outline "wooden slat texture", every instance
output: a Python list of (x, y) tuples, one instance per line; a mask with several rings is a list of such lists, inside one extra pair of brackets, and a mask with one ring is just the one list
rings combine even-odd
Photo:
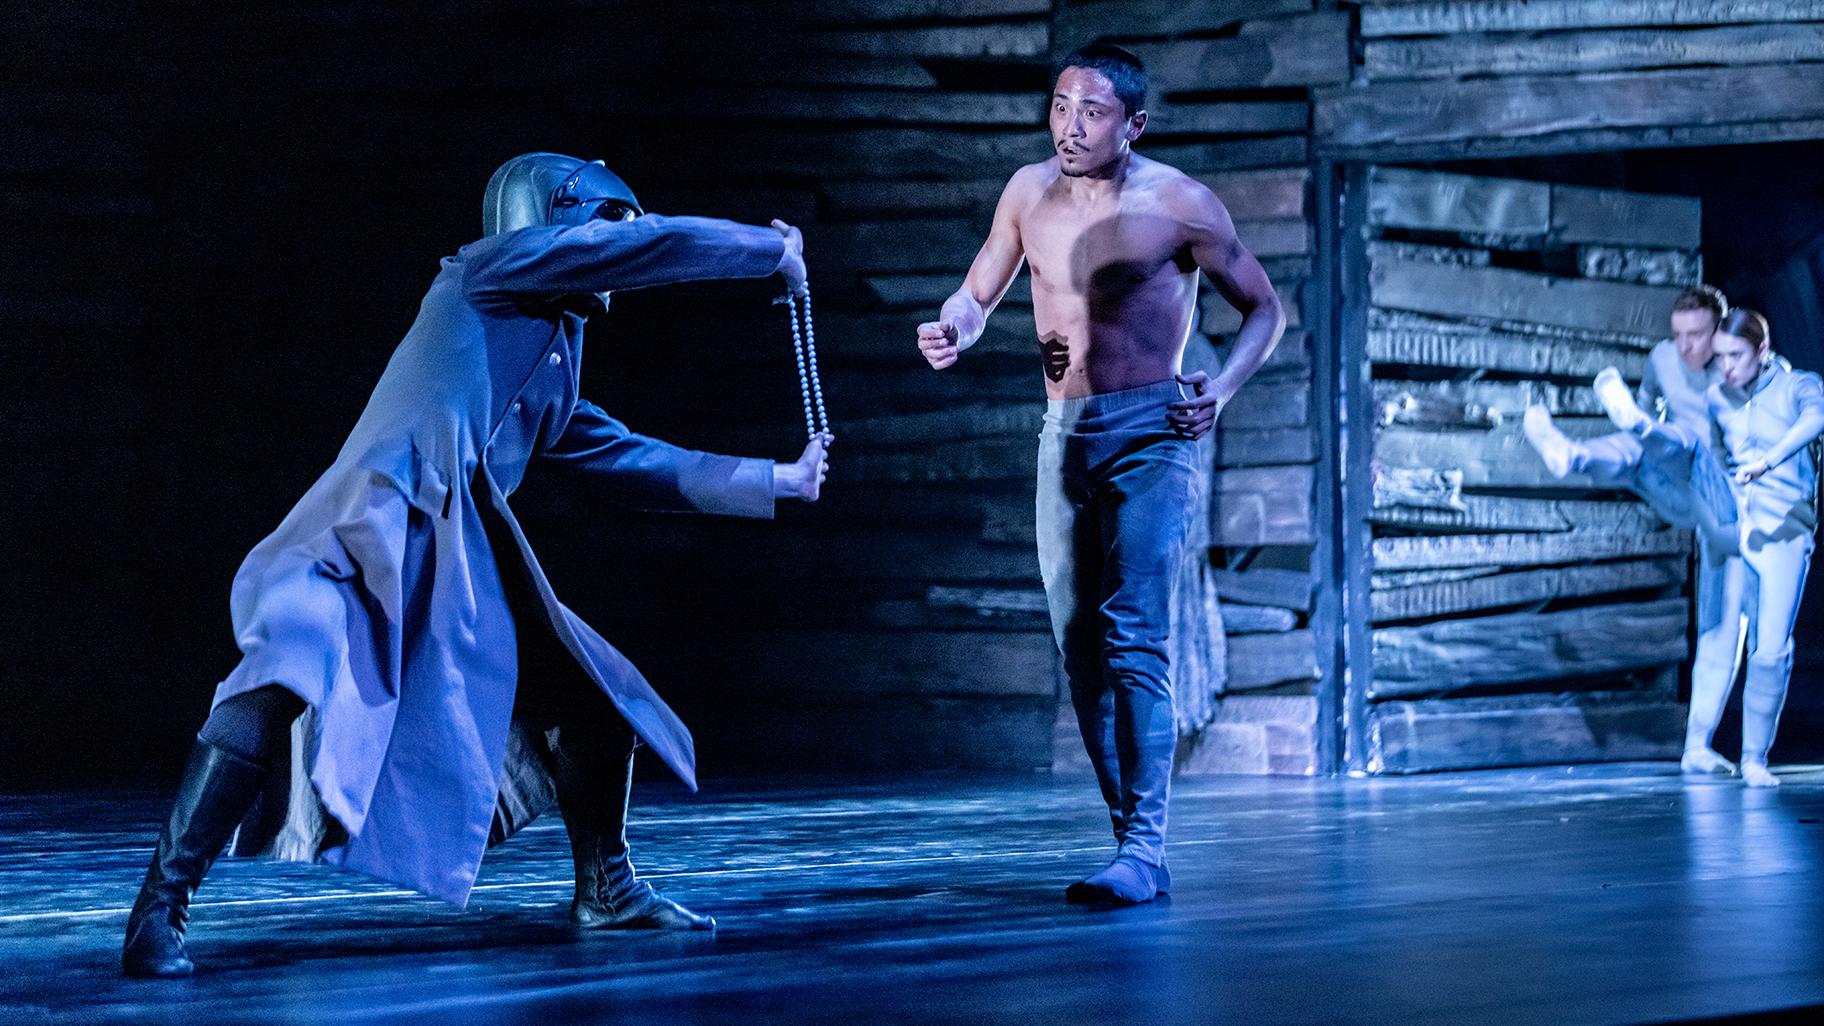
[(1306, 382), (1290, 381), (1286, 382), (1252, 382), (1240, 390), (1222, 411), (1220, 424), (1223, 429), (1251, 430), (1306, 426), (1309, 422), (1309, 408), (1311, 400), (1311, 386)]
[(1156, 137), (1192, 134), (1231, 134), (1302, 133), (1308, 129), (1309, 107), (1304, 101), (1274, 101), (1263, 100), (1204, 103), (1159, 101), (1149, 106), (1148, 135)]
[[(1290, 378), (1308, 380), (1311, 373), (1311, 359), (1309, 335), (1304, 329), (1288, 328), (1257, 374), (1267, 379), (1259, 382), (1259, 386), (1267, 386), (1268, 380)], [(1232, 336), (1226, 336), (1216, 341), (1216, 351), (1220, 360), (1225, 360), (1230, 347), (1233, 343)]]
[(1216, 145), (1203, 141), (1164, 140), (1147, 135), (1136, 143), (1135, 150), (1192, 175), (1235, 169), (1260, 168), (1276, 168), (1305, 163), (1310, 151), (1308, 133), (1288, 135), (1227, 139)]
[(1695, 285), (1703, 280), (1703, 264), (1700, 255), (1684, 250), (1636, 248), (1605, 246), (1582, 246), (1577, 249), (1578, 271), (1582, 276), (1657, 285)]
[(1060, 57), (1071, 49), (1101, 38), (1157, 37), (1184, 32), (1215, 30), (1245, 19), (1258, 19), (1280, 14), (1301, 14), (1313, 10), (1312, 0), (1066, 0), (1059, 6), (1054, 25), (1054, 53)]
[(1294, 463), (1308, 463), (1317, 459), (1317, 441), (1311, 428), (1305, 427), (1258, 430), (1232, 430), (1219, 426), (1216, 435), (1216, 465), (1223, 467), (1253, 467)]
[(982, 439), (965, 446), (933, 447), (907, 452), (857, 452), (842, 458), (842, 480), (860, 482), (951, 482), (1014, 481), (1032, 478), (1036, 472), (1036, 443), (1030, 439), (1009, 440)]
[(1379, 703), (1370, 711), (1368, 770), (1377, 773), (1412, 773), (1522, 765), (1544, 765), (1591, 761), (1675, 759), (1682, 745), (1684, 706), (1665, 700), (1623, 695), (1547, 695), (1495, 700), (1470, 699)]
[[(1397, 427), (1384, 428), (1374, 442), (1374, 460), (1383, 467), (1415, 469), (1436, 469), (1462, 472), (1461, 485), (1471, 488), (1591, 488), (1595, 485), (1581, 473), (1555, 479), (1526, 439), (1519, 422), (1509, 422), (1491, 431), (1434, 431)], [(1582, 439), (1612, 432), (1614, 427), (1604, 418), (1557, 418), (1556, 424), (1569, 438)]]
[(1595, 130), (1651, 129), (1659, 126), (1789, 121), (1824, 117), (1824, 63), (1662, 71), (1624, 72), (1592, 76), (1537, 76), (1459, 81), (1444, 90), (1429, 82), (1396, 82), (1321, 90), (1314, 111), (1314, 137), (1320, 147), (1341, 154), (1387, 144), (1409, 145), (1491, 138), (1513, 141)]
[(820, 52), (883, 56), (910, 56), (919, 58), (974, 59), (1043, 59), (1050, 47), (1050, 25), (1042, 20), (1002, 21), (970, 25), (954, 25), (919, 28), (879, 28), (862, 31), (822, 31), (810, 33), (800, 39), (801, 44)]
[(1451, 404), (1482, 408), (1499, 414), (1502, 419), (1519, 419), (1530, 404), (1544, 405), (1554, 416), (1598, 416), (1604, 414), (1592, 388), (1586, 386), (1560, 385), (1547, 382), (1457, 381), (1425, 381), (1381, 380), (1373, 383), (1373, 397), (1377, 405), (1416, 406)]
[(629, 572), (663, 578), (667, 564), (689, 560), (689, 565), (740, 565), (745, 573), (761, 578), (904, 585), (907, 568), (917, 568), (919, 581), (1003, 585), (1007, 582), (1035, 582), (1040, 578), (1037, 557), (1030, 540), (1010, 543), (984, 542), (962, 528), (946, 526), (934, 528), (913, 524), (835, 526), (809, 521), (774, 524), (765, 538), (755, 535), (685, 535), (663, 524), (650, 528), (631, 520), (617, 524), (617, 542), (625, 542), (619, 557)]
[(1816, 0), (1480, 0), (1466, 3), (1461, 0), (1434, 0), (1421, 3), (1368, 4), (1363, 8), (1360, 33), (1365, 37), (1437, 35), (1470, 32), (1508, 32), (1648, 26), (1695, 26), (1740, 23), (1824, 20), (1824, 4)]
[(1480, 337), (1490, 333), (1509, 334), (1536, 340), (1563, 339), (1590, 346), (1620, 346), (1644, 351), (1649, 350), (1665, 338), (1665, 330), (1648, 333), (1581, 329), (1543, 323), (1536, 320), (1494, 321), (1471, 321), (1450, 319), (1412, 312), (1370, 306), (1367, 319), (1369, 329), (1390, 327), (1419, 329), (1425, 331), (1465, 337)]
[[(984, 219), (991, 213), (1007, 182), (1002, 178), (942, 181), (895, 180), (835, 181), (820, 182), (815, 189), (824, 196), (832, 213), (851, 216), (896, 212), (935, 214), (966, 213)], [(1303, 168), (1276, 168), (1261, 170), (1205, 173), (1195, 176), (1218, 195), (1237, 222), (1304, 219), (1309, 173)], [(985, 235), (986, 220), (977, 221)]]
[[(1696, 198), (1556, 185), (1552, 186), (1552, 241), (1563, 243), (1606, 243), (1694, 250), (1701, 242), (1701, 204)], [(1817, 82), (1824, 87), (1824, 76)]]
[(837, 224), (812, 224), (804, 227), (806, 263), (815, 254), (821, 264), (832, 264), (869, 274), (944, 271), (960, 281), (981, 245), (987, 231), (969, 218), (923, 218), (908, 220), (887, 220)]
[(1473, 335), (1416, 326), (1370, 327), (1367, 342), (1368, 356), (1377, 363), (1499, 371), (1587, 380), (1606, 367), (1615, 366), (1625, 377), (1637, 380), (1645, 370), (1646, 354), (1638, 349), (1588, 344), (1568, 339), (1489, 330)]
[(1309, 187), (1309, 171), (1302, 167), (1219, 173), (1204, 173), (1193, 176), (1216, 193), (1235, 221), (1288, 219), (1304, 219), (1307, 214), (1307, 195)]
[(1315, 538), (1313, 507), (1314, 470), (1310, 465), (1220, 470), (1212, 476), (1212, 544), (1228, 546), (1290, 545), (1310, 544)]
[(1315, 735), (1318, 725), (1316, 696), (1270, 695), (1236, 695), (1218, 701), (1212, 721), (1195, 737), (1183, 739), (1173, 767), (1177, 776), (1223, 773), (1294, 775), (1308, 776), (1317, 773)]
[(1664, 331), (1677, 288), (1558, 277), (1502, 268), (1461, 267), (1393, 260), (1373, 262), (1370, 269), (1371, 300), (1378, 306), (1444, 316), (1508, 320), (1529, 320), (1563, 327), (1651, 334)]
[[(918, 273), (864, 276), (865, 285), (882, 303), (895, 307), (929, 307), (933, 315), (944, 301), (959, 288), (967, 268), (966, 263), (954, 271), (942, 273)], [(1022, 274), (1013, 284), (1002, 301), (1002, 307), (1012, 306), (1031, 307), (1030, 277)]]
[(1276, 257), (1305, 255), (1311, 253), (1311, 238), (1309, 224), (1300, 217), (1264, 221), (1252, 221), (1236, 220), (1235, 225), (1237, 237), (1246, 248), (1258, 258), (1265, 259)]
[(1373, 40), (1366, 43), (1363, 66), (1370, 81), (1453, 78), (1475, 75), (1569, 74), (1694, 65), (1752, 65), (1824, 60), (1824, 24), (1755, 24), (1670, 32), (1659, 29), (1588, 31), (1552, 35), (1518, 34), (1458, 34), (1446, 37)]
[(1044, 159), (1051, 151), (1044, 131), (1038, 128), (980, 129), (941, 127), (824, 127), (808, 125), (791, 131), (790, 145), (783, 145), (778, 131), (730, 129), (713, 133), (668, 135), (671, 144), (665, 153), (643, 158), (631, 152), (626, 158), (631, 167), (644, 161), (653, 165), (653, 174), (675, 176), (680, 168), (703, 168), (705, 179), (714, 179), (734, 153), (739, 153), (742, 172), (748, 175), (795, 175), (811, 179), (865, 177), (896, 178), (919, 176), (968, 178), (982, 174), (983, 168), (1012, 169), (1031, 161)]
[(1042, 131), (1045, 115), (1043, 98), (1029, 93), (1014, 94), (852, 89), (727, 89), (677, 90), (654, 94), (628, 87), (611, 96), (607, 91), (590, 102), (591, 109), (622, 111), (637, 109), (641, 115), (714, 119), (732, 118), (819, 123), (852, 122), (997, 126), (1029, 126), (1029, 131)]
[[(1212, 288), (1203, 292), (1199, 300), (1200, 314), (1197, 328), (1206, 335), (1228, 334), (1238, 330), (1242, 322), (1242, 315)], [(1303, 324), (1300, 298), (1304, 282), (1300, 279), (1281, 278), (1273, 282), (1285, 313), (1287, 327), (1297, 327)]]
[(1228, 679), (1227, 690), (1234, 692), (1318, 679), (1322, 675), (1316, 658), (1315, 637), (1309, 629), (1277, 634), (1238, 635), (1229, 638), (1227, 656)]
[(1471, 495), (1460, 497), (1464, 508), (1460, 511), (1383, 503), (1383, 492), (1377, 488), (1371, 520), (1380, 525), (1435, 531), (1520, 532), (1560, 532), (1582, 529), (1618, 535), (1646, 534), (1662, 527), (1646, 505), (1636, 502), (1608, 502)]
[(1523, 180), (1452, 174), (1376, 166), (1369, 171), (1368, 217), (1372, 225), (1438, 231), (1482, 233), (1501, 236), (1544, 237), (1551, 229), (1551, 193), (1549, 184)]
[(1375, 571), (1476, 566), (1520, 567), (1637, 557), (1682, 555), (1690, 550), (1688, 532), (1661, 529), (1647, 534), (1616, 534), (1598, 528), (1549, 533), (1472, 534), (1377, 538), (1371, 543)]
[(1296, 624), (1297, 618), (1292, 610), (1236, 603), (1223, 605), (1221, 614), (1224, 631), (1230, 636), (1246, 634), (1283, 633), (1292, 630)]
[[(842, 441), (856, 445), (877, 446), (925, 446), (939, 448), (960, 440), (1016, 437), (1026, 439), (1029, 448), (1038, 432), (1044, 410), (1043, 404), (1034, 402), (1018, 403), (975, 403), (919, 413), (852, 419), (842, 423)], [(802, 444), (803, 438), (801, 427), (794, 427), (796, 441)]]
[(1310, 574), (1304, 572), (1270, 569), (1242, 571), (1218, 569), (1212, 572), (1218, 595), (1226, 602), (1245, 603), (1280, 607), (1308, 613), (1313, 607), (1315, 583)]
[(1490, 266), (1493, 262), (1493, 251), (1486, 249), (1457, 246), (1444, 246), (1397, 241), (1375, 240), (1367, 243), (1367, 253), (1371, 261), (1398, 260), (1449, 264), (1461, 266)]
[(1533, 570), (1498, 574), (1463, 581), (1431, 583), (1375, 591), (1371, 599), (1374, 623), (1435, 617), (1454, 613), (1543, 602), (1561, 598), (1603, 594), (1676, 585), (1686, 579), (1683, 560), (1656, 559)]
[(1378, 628), (1373, 633), (1374, 675), (1369, 694), (1376, 700), (1454, 691), (1466, 688), (1600, 674), (1676, 663), (1687, 657), (1688, 607), (1682, 598), (1649, 602), (1586, 607), (1548, 614), (1514, 613), (1406, 627)]
[(1418, 570), (1400, 570), (1374, 573), (1370, 575), (1371, 590), (1407, 589), (1427, 585), (1461, 582), (1502, 573), (1502, 567), (1461, 567), (1453, 568)]
[(1130, 48), (1144, 61), (1155, 95), (1187, 91), (1294, 87), (1343, 83), (1349, 79), (1348, 15), (1340, 12), (1325, 12), (1287, 18), (1247, 22), (1235, 38), (1137, 44)]
[(965, 212), (985, 217), (991, 213), (1006, 184), (1005, 178), (953, 181), (888, 180), (884, 181), (829, 181), (818, 183), (817, 190), (827, 200), (831, 213), (842, 216), (870, 215), (889, 212), (916, 212), (930, 215)]

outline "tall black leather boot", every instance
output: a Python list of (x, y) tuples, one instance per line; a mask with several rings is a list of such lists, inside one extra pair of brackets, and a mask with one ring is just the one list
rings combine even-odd
[(190, 976), (194, 967), (186, 952), (184, 936), (192, 894), (261, 791), (270, 769), (242, 758), (199, 738), (189, 757), (169, 819), (160, 836), (147, 873), (128, 919), (122, 958), (123, 971), (129, 976), (166, 978)]
[(632, 735), (608, 728), (611, 738), (590, 730), (584, 738), (573, 728), (561, 728), (554, 752), (557, 799), (571, 843), (577, 885), (571, 909), (572, 924), (584, 929), (714, 930), (714, 918), (694, 913), (657, 893), (647, 882), (636, 877), (625, 838), (625, 822), (632, 777)]

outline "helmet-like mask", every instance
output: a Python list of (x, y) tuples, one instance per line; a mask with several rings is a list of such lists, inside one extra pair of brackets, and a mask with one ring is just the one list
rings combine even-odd
[(624, 220), (644, 213), (630, 188), (599, 160), (589, 161), (554, 153), (534, 152), (514, 157), (497, 169), (488, 182), (484, 198), (484, 234), (489, 236), (526, 227), (582, 224), (593, 218)]

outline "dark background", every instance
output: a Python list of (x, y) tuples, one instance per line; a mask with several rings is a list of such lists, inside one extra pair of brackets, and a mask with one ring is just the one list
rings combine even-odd
[[(12, 4), (4, 10), (12, 42), (0, 71), (0, 268), (5, 545), (0, 546), (0, 698), (5, 704), (0, 786), (159, 782), (169, 778), (236, 654), (227, 616), (228, 585), (241, 558), (331, 460), (443, 256), (479, 233), (480, 192), (494, 166), (520, 151), (546, 149), (607, 158), (654, 209), (765, 219), (766, 198), (716, 192), (716, 166), (765, 152), (772, 123), (761, 113), (708, 121), (649, 100), (676, 91), (717, 95), (689, 61), (707, 26), (642, 5), (529, 3), (506, 12), (456, 1), (431, 16), (306, 4), (211, 6)], [(843, 601), (837, 579), (811, 593), (777, 586), (720, 556), (777, 526), (684, 522), (642, 525), (541, 489), (535, 475), (516, 500), (561, 594), (644, 666), (716, 756), (705, 773), (820, 767), (810, 744), (794, 765), (763, 765), (741, 736), (760, 697), (689, 670), (732, 622), (775, 622)], [(606, 324), (592, 326), (583, 391), (636, 428), (684, 443), (786, 459), (798, 402), (783, 322), (759, 283), (725, 283), (618, 296)], [(1815, 287), (1824, 217), (1818, 146), (1796, 144), (1468, 164), (1458, 169), (1703, 196), (1708, 277), (1772, 315), (1777, 346), (1803, 368), (1824, 370)], [(1816, 740), (1823, 630), (1815, 588), (1799, 633), (1800, 668), (1782, 756)], [(654, 530), (713, 540), (702, 559), (657, 563), (641, 551)], [(1044, 67), (1009, 63), (994, 87), (1042, 89)], [(837, 418), (871, 410), (887, 396), (831, 394)], [(743, 40), (764, 60), (766, 32), (745, 24)], [(848, 728), (835, 720), (804, 725), (808, 739)], [(614, 626), (666, 619), (666, 631), (615, 631)], [(787, 530), (812, 511), (782, 507)]]
[[(635, 5), (442, 5), (433, 20), (355, 4), (84, 8), (49, 3), (8, 6), (8, 56), (0, 71), (0, 197), (7, 211), (0, 307), (7, 335), (0, 386), (7, 468), (0, 624), (6, 726), (0, 785), (162, 781), (170, 776), (236, 654), (228, 617), (227, 590), (238, 563), (333, 458), (444, 255), (479, 235), (482, 186), (500, 161), (534, 148), (607, 157), (655, 209), (680, 210), (661, 183), (714, 179), (700, 155), (714, 150), (686, 118), (599, 113), (618, 91), (657, 92), (681, 83), (653, 69), (655, 55), (702, 32), (682, 23), (675, 38)], [(765, 285), (745, 281), (616, 296), (614, 314), (590, 330), (583, 391), (637, 428), (685, 444), (706, 444), (741, 424), (790, 425), (799, 405), (785, 324)], [(606, 628), (633, 602), (682, 609), (741, 568), (695, 565), (627, 578), (615, 511), (540, 492), (534, 479), (516, 502), (568, 601)], [(703, 309), (736, 311), (766, 329), (763, 340), (703, 336)], [(678, 667), (662, 646), (617, 631), (616, 640), (643, 666)], [(714, 354), (762, 343), (772, 356), (729, 361)], [(744, 530), (677, 519), (659, 530)], [(704, 703), (673, 691), (687, 718)], [(605, 91), (579, 96), (591, 70)], [(796, 458), (789, 450), (742, 453)]]

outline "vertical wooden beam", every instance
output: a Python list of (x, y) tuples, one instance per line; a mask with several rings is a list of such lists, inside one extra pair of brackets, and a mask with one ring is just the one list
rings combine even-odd
[(1343, 770), (1346, 745), (1344, 614), (1343, 594), (1342, 493), (1340, 488), (1338, 386), (1345, 364), (1339, 360), (1342, 282), (1338, 219), (1343, 193), (1342, 169), (1332, 161), (1319, 160), (1311, 176), (1311, 215), (1315, 223), (1316, 258), (1311, 287), (1307, 291), (1309, 339), (1314, 352), (1310, 423), (1316, 442), (1318, 488), (1313, 512), (1317, 539), (1311, 560), (1315, 600), (1311, 624), (1323, 673), (1317, 688), (1316, 756), (1318, 772), (1331, 776)]
[(1341, 175), (1340, 223), (1332, 212), (1329, 241), (1324, 242), (1324, 214), (1320, 212), (1319, 250), (1338, 269), (1330, 284), (1330, 295), (1341, 297), (1333, 349), (1323, 364), (1334, 366), (1336, 474), (1331, 478), (1336, 516), (1328, 531), (1334, 539), (1336, 564), (1333, 586), (1337, 592), (1339, 683), (1343, 744), (1342, 768), (1351, 773), (1368, 772), (1367, 697), (1372, 678), (1371, 601), (1372, 424), (1373, 404), (1371, 368), (1367, 350), (1367, 305), (1369, 264), (1367, 254), (1367, 164), (1346, 164)]

